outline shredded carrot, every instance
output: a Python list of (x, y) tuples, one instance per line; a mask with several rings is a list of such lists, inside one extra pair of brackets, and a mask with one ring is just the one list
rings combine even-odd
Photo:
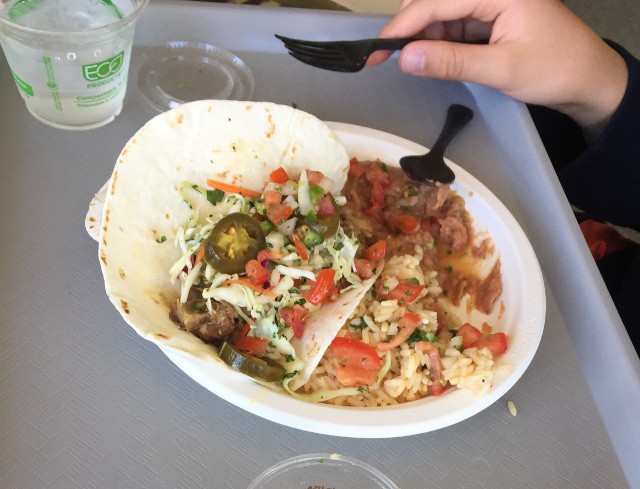
[(205, 247), (204, 245), (199, 248), (195, 258), (194, 266), (201, 262), (204, 258), (205, 251)]
[(226, 286), (234, 284), (245, 286), (255, 291), (270, 297), (276, 297), (276, 294), (270, 289), (265, 289), (258, 285), (254, 284), (248, 280), (239, 278), (237, 279), (228, 279), (222, 282), (221, 286)]
[(252, 198), (256, 198), (260, 197), (261, 193), (256, 191), (232, 184), (227, 183), (211, 179), (207, 179), (207, 186), (226, 192), (232, 193), (236, 193)]
[(298, 235), (292, 233), (291, 238), (298, 253), (302, 259), (302, 260), (307, 261), (309, 258), (308, 252), (306, 247)]

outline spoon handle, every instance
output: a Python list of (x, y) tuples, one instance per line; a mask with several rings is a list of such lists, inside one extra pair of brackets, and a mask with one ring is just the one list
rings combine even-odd
[(446, 148), (455, 135), (473, 118), (473, 111), (469, 108), (463, 105), (457, 104), (452, 104), (448, 109), (445, 122), (441, 132), (433, 146), (431, 152), (443, 156)]

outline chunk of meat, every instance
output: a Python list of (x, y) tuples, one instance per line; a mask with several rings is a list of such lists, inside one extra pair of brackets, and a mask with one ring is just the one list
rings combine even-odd
[(489, 274), (480, 284), (476, 296), (476, 308), (484, 313), (489, 314), (493, 308), (495, 302), (501, 293), (502, 288), (501, 264), (498, 260)]
[(207, 343), (216, 343), (224, 340), (230, 336), (234, 331), (240, 329), (244, 323), (233, 306), (225, 302), (212, 302), (212, 312), (207, 309), (205, 300), (200, 298), (192, 298), (183, 303), (177, 302), (172, 308), (170, 315), (171, 319), (178, 323), (181, 329), (190, 332)]
[(468, 232), (466, 227), (461, 218), (454, 216), (447, 216), (447, 217), (439, 219), (440, 226), (439, 235), (440, 239), (451, 246), (454, 251), (460, 251), (466, 248), (468, 241)]

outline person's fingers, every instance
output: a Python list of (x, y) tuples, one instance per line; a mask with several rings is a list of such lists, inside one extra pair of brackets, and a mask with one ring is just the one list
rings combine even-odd
[(467, 18), (473, 18), (481, 22), (489, 23), (496, 19), (503, 9), (503, 2), (499, 0), (494, 0), (490, 2), (479, 0), (414, 0), (401, 9), (395, 17), (381, 29), (378, 36), (383, 38), (394, 37), (400, 37), (416, 35), (433, 23), (460, 20)]
[[(402, 3), (401, 9), (398, 13), (388, 24), (383, 27), (378, 36), (382, 38), (415, 36), (430, 39), (439, 39), (447, 37), (455, 38), (463, 36), (467, 39), (472, 40), (488, 39), (491, 33), (491, 23), (499, 14), (502, 2), (498, 0), (491, 1), (488, 6), (480, 0), (457, 0), (453, 2), (449, 0), (409, 0)], [(377, 65), (385, 61), (391, 56), (392, 52), (388, 51), (379, 51), (369, 57), (367, 64), (371, 66)]]
[(374, 66), (382, 63), (388, 59), (393, 53), (393, 51), (377, 51), (372, 53), (367, 60), (366, 64), (370, 66)]

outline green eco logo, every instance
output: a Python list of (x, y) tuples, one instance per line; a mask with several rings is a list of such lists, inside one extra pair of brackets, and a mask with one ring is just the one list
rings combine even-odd
[(33, 96), (34, 94), (33, 87), (29, 84), (20, 78), (16, 73), (12, 71), (12, 75), (17, 86), (20, 90), (28, 96)]
[(118, 54), (110, 58), (94, 64), (83, 65), (82, 68), (83, 72), (83, 76), (87, 81), (94, 82), (111, 76), (119, 72), (122, 67), (124, 58), (124, 50)]

